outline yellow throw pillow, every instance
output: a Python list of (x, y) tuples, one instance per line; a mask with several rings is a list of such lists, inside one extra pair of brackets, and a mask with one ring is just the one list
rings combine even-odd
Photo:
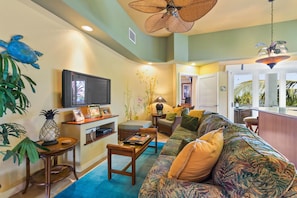
[(190, 110), (189, 114), (187, 115), (194, 117), (198, 117), (199, 119), (199, 121), (202, 117), (205, 111), (206, 110)]
[(181, 114), (183, 107), (177, 107), (173, 108), (174, 114), (175, 112), (177, 116), (181, 116)]
[(175, 113), (167, 113), (165, 119), (169, 121), (174, 121), (175, 118), (177, 114)]
[(216, 163), (221, 153), (223, 146), (223, 129), (221, 128), (210, 132), (204, 135), (198, 139), (187, 144), (177, 156), (173, 162), (168, 173), (168, 177), (183, 180), (199, 182), (207, 178), (210, 174), (213, 167)]

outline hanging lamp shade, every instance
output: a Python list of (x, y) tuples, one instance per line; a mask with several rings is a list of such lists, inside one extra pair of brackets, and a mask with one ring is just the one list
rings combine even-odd
[(271, 42), (270, 46), (268, 46), (264, 43), (259, 43), (255, 46), (262, 48), (258, 51), (258, 54), (261, 58), (255, 61), (258, 63), (263, 63), (269, 66), (271, 69), (278, 63), (291, 57), (287, 55), (286, 54), (288, 50), (286, 46), (286, 41), (273, 41), (273, 16), (273, 1), (275, 0), (269, 0), (267, 1), (271, 3)]

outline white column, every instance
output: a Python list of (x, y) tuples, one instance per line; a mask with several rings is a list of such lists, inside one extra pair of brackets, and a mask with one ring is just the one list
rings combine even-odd
[(278, 74), (276, 73), (267, 73), (265, 77), (265, 106), (268, 107), (274, 106), (278, 106), (277, 99), (277, 94)]

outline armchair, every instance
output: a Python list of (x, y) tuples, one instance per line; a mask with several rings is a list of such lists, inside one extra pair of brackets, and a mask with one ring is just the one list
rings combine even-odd
[(160, 132), (162, 132), (170, 136), (175, 129), (181, 122), (181, 116), (176, 116), (171, 120), (166, 119), (165, 115), (164, 117), (163, 117), (159, 119), (158, 118), (157, 124), (159, 133)]

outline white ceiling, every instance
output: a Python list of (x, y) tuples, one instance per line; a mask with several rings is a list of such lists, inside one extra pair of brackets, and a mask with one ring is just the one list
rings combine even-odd
[[(206, 33), (227, 30), (247, 27), (259, 25), (268, 24), (271, 22), (271, 3), (267, 0), (218, 0), (218, 1), (214, 8), (207, 14), (201, 19), (196, 21), (194, 27), (188, 32), (184, 34), (190, 35)], [(279, 22), (293, 20), (297, 20), (297, 0), (274, 0), (274, 23)], [(135, 0), (118, 0), (119, 3), (124, 9), (136, 24), (142, 31), (146, 33), (144, 29), (144, 25), (145, 21), (151, 14), (143, 13), (135, 10), (129, 7), (128, 3)], [(148, 35), (157, 36), (167, 36), (171, 34), (164, 29)]]

